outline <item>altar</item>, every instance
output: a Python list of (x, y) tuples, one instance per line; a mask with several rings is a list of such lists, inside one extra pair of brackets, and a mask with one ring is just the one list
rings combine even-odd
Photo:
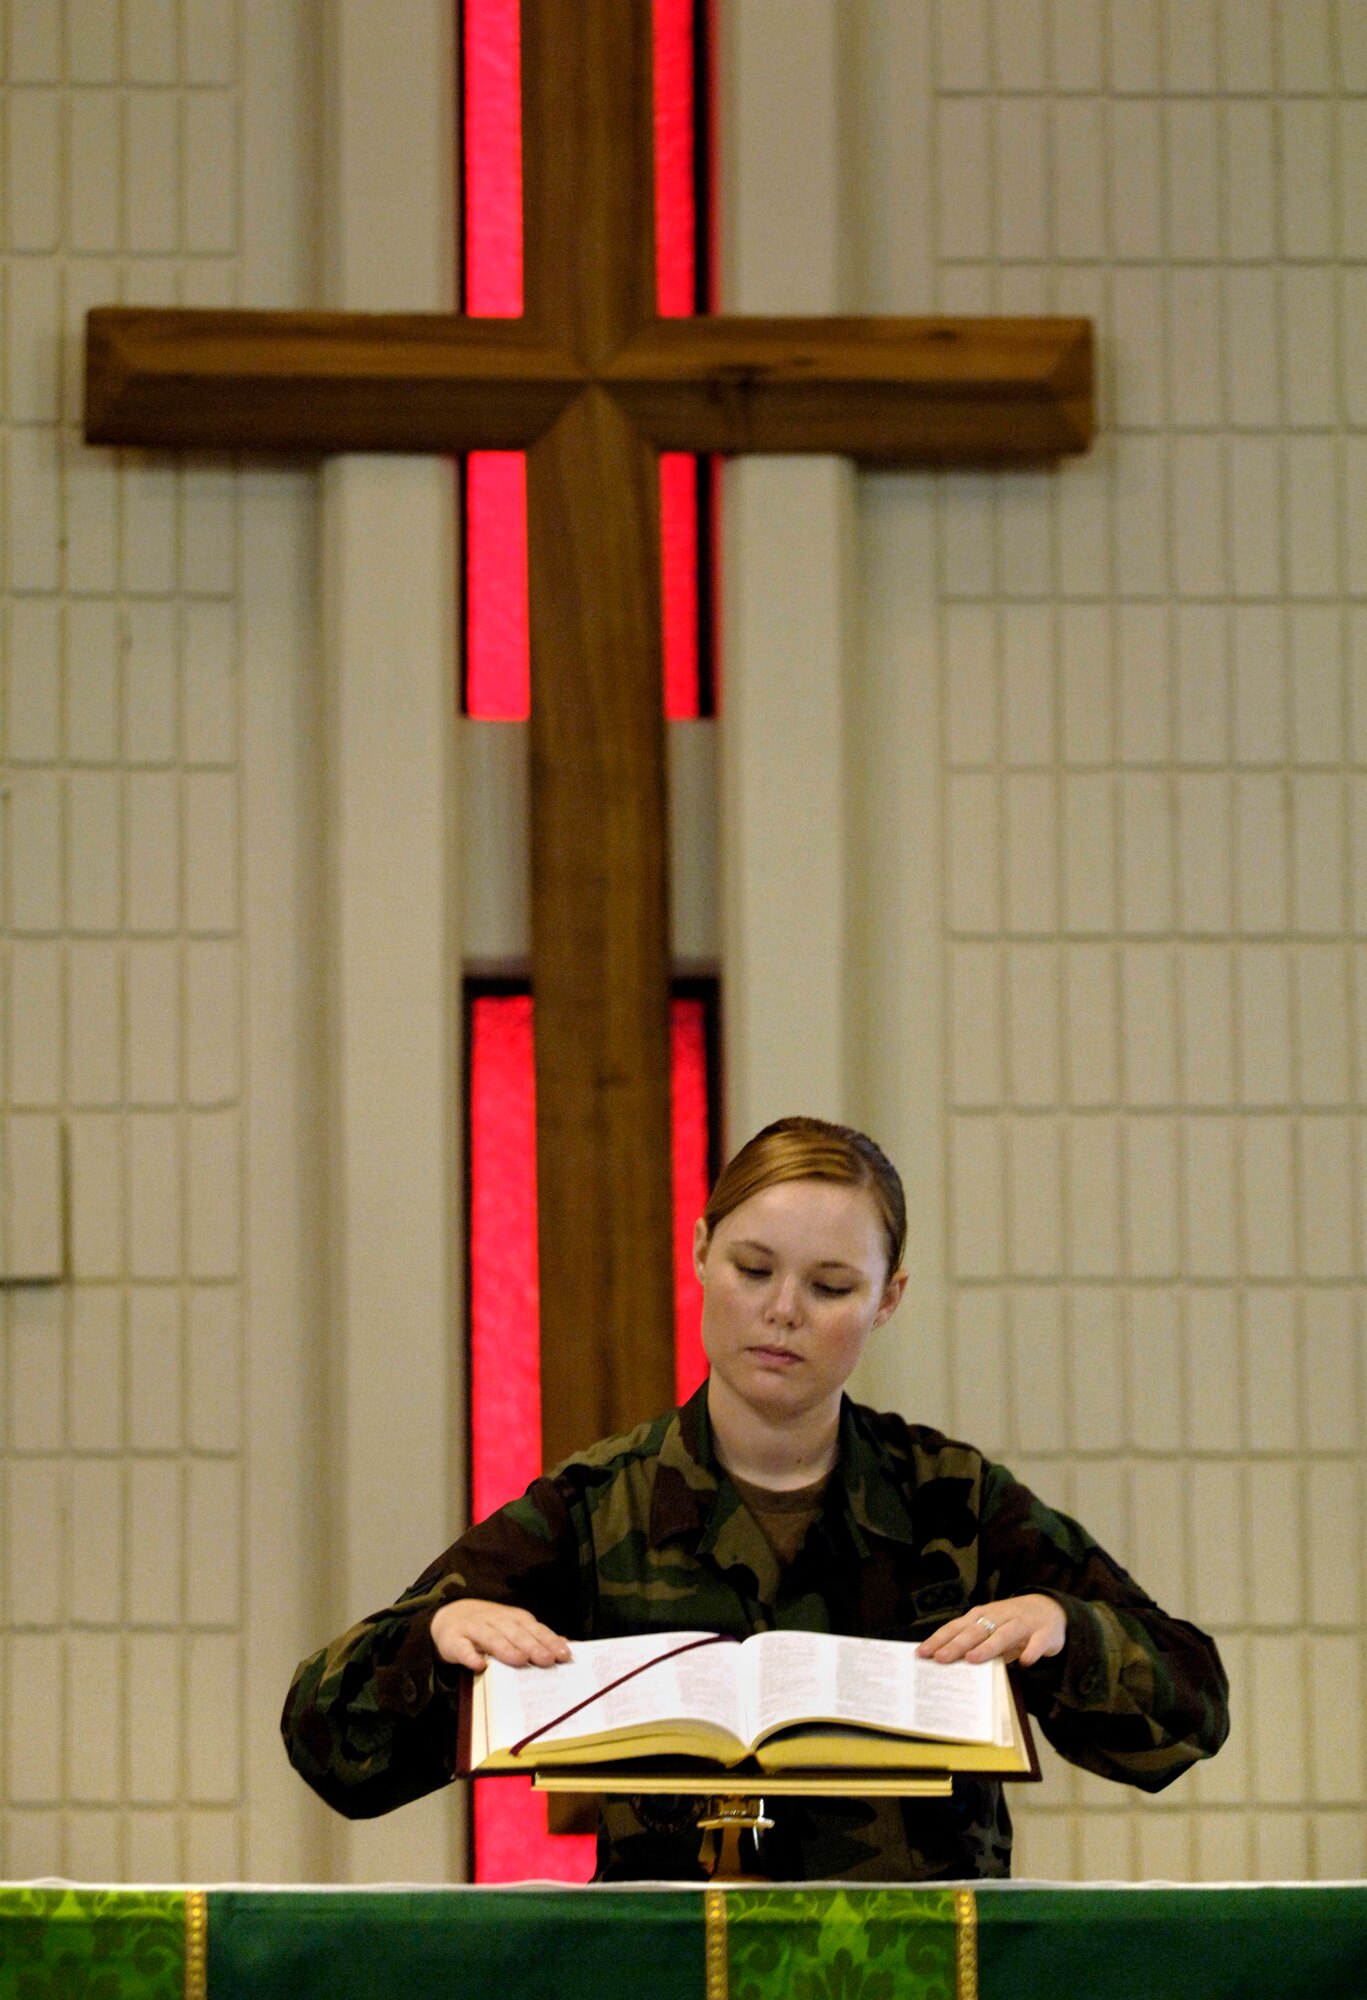
[(1328, 1999), (1367, 1994), (1367, 1885), (1076, 1886), (988, 1883), (910, 1888), (831, 1886), (707, 1889), (668, 1887), (373, 1889), (135, 1889), (52, 1884), (0, 1886), (0, 2000), (386, 2000), (395, 1995), (471, 1996), (471, 2000), (803, 2000), (1081, 2000), (1121, 1991), (1130, 2000)]

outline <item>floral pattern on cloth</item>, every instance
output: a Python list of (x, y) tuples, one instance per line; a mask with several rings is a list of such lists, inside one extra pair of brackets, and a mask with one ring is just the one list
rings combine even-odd
[(726, 2000), (977, 2000), (961, 1990), (960, 1899), (953, 1890), (796, 1888), (779, 1891), (734, 1889), (724, 1891)]
[(186, 1897), (183, 1892), (110, 1889), (0, 1887), (0, 2000), (181, 2000), (185, 1992)]

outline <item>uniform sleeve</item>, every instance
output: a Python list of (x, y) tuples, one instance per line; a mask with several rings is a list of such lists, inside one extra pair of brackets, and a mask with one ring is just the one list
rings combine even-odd
[(999, 1465), (985, 1468), (981, 1528), (979, 1589), (984, 1600), (1039, 1590), (1056, 1598), (1067, 1615), (1068, 1635), (1062, 1654), (1019, 1673), (1028, 1708), (1058, 1752), (1084, 1769), (1156, 1793), (1195, 1762), (1216, 1752), (1228, 1733), (1228, 1683), (1214, 1642), (1196, 1627), (1163, 1611), (1077, 1521), (1053, 1511)]
[(468, 1595), (521, 1606), (566, 1637), (578, 1637), (580, 1550), (567, 1492), (552, 1479), (538, 1479), (523, 1498), (498, 1511), (458, 1540), (393, 1605), (365, 1619), (299, 1666), (286, 1699), (281, 1725), (290, 1762), (324, 1801), (351, 1819), (374, 1817), (440, 1787), (453, 1776), (456, 1757), (457, 1694), (462, 1671), (438, 1660), (431, 1643), (431, 1619), (440, 1606)]

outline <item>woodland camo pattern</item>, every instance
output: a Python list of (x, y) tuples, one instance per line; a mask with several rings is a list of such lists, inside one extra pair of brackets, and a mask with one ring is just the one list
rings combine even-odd
[[(794, 1561), (784, 1570), (714, 1456), (703, 1388), (682, 1409), (574, 1456), (456, 1542), (399, 1599), (302, 1663), (289, 1692), (281, 1724), (293, 1765), (325, 1800), (350, 1818), (379, 1815), (448, 1782), (455, 1768), (457, 1671), (436, 1661), (428, 1628), (438, 1606), (465, 1595), (522, 1605), (571, 1640), (699, 1628), (745, 1637), (774, 1628), (917, 1640), (973, 1605), (1034, 1589), (1056, 1596), (1068, 1615), (1064, 1654), (1018, 1674), (1028, 1708), (1058, 1752), (1085, 1769), (1155, 1793), (1222, 1744), (1228, 1728), (1226, 1677), (1211, 1639), (1161, 1610), (1078, 1523), (1052, 1509), (971, 1445), (844, 1400), (838, 1465), (821, 1511)], [(923, 1881), (1007, 1876), (1012, 1826), (1000, 1783), (960, 1778), (949, 1801), (780, 1800), (769, 1805), (777, 1825), (764, 1836), (764, 1871), (777, 1880)], [(610, 1802), (599, 1828), (598, 1879), (700, 1879), (699, 1842), (687, 1801)]]

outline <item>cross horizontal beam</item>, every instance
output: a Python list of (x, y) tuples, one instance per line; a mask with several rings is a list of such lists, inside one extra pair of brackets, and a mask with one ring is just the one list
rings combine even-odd
[(625, 344), (599, 376), (657, 448), (712, 453), (832, 452), (864, 461), (917, 465), (999, 465), (1041, 460), (1087, 449), (1093, 429), (1091, 323), (1082, 319), (714, 318), (655, 321)]
[(829, 451), (868, 462), (997, 466), (1033, 462), (1087, 449), (1093, 430), (1091, 325), (1081, 319), (729, 318), (654, 321), (634, 333), (597, 369), (519, 320), (426, 315), (106, 308), (88, 315), (86, 437), (95, 444), (309, 453), (526, 449), (549, 430), (574, 396), (594, 383), (607, 390), (655, 448), (713, 453)]
[(343, 452), (453, 453), (476, 449), (525, 449), (547, 430), (587, 378), (575, 357), (530, 333), (522, 320), (457, 318), (451, 315), (100, 307), (87, 317), (85, 434), (88, 443), (171, 449), (232, 449), (324, 455)]

